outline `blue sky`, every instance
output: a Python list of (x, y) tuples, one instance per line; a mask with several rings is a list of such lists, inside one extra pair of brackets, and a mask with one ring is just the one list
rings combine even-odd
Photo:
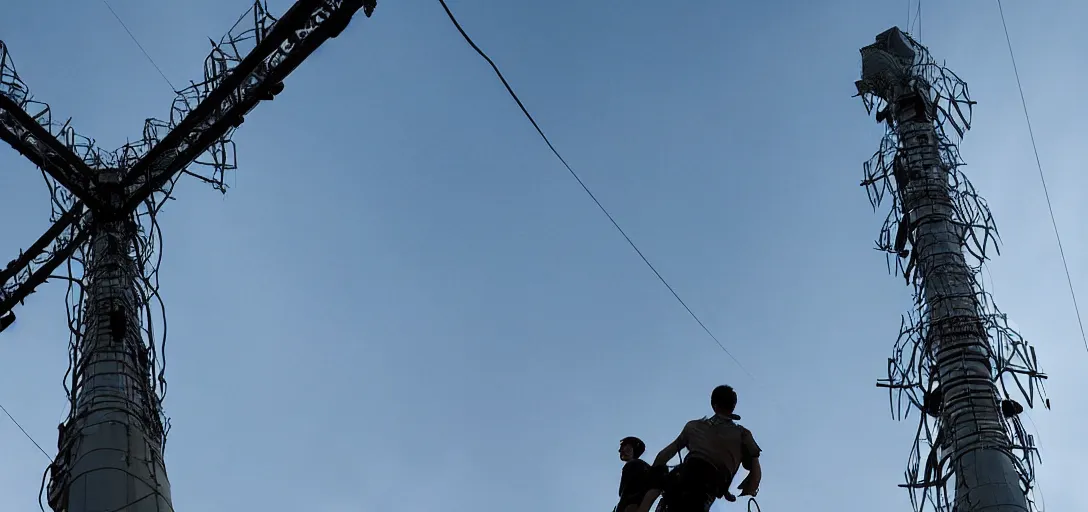
[[(161, 216), (167, 243), (161, 278), (170, 321), (167, 412), (174, 423), (166, 454), (176, 510), (356, 511), (361, 510), (610, 510), (615, 501), (618, 438), (637, 434), (656, 452), (687, 420), (707, 413), (709, 389), (730, 382), (741, 394), (740, 413), (765, 450), (764, 510), (910, 510), (899, 484), (915, 425), (890, 420), (886, 395), (873, 385), (882, 374), (911, 293), (871, 248), (884, 214), (873, 213), (860, 186), (861, 164), (876, 148), (882, 131), (851, 95), (860, 70), (859, 49), (892, 24), (906, 24), (907, 2), (718, 2), (450, 0), (463, 25), (495, 59), (558, 147), (657, 267), (753, 375), (750, 379), (710, 340), (654, 277), (546, 148), (483, 62), (461, 40), (436, 1), (383, 1), (372, 19), (360, 18), (292, 75), (283, 94), (251, 114), (237, 136), (240, 168), (226, 197), (190, 180)], [(1055, 410), (1031, 413), (1045, 460), (1038, 473), (1046, 505), (1060, 511), (1088, 508), (1081, 485), (1088, 353), (1082, 345), (1034, 162), (995, 2), (925, 3), (922, 40), (968, 82), (980, 107), (962, 149), (968, 173), (994, 208), (1006, 245), (992, 269), (997, 301), (1038, 349)], [(168, 115), (171, 91), (101, 2), (16, 2), (0, 20), (0, 34), (37, 97), (110, 149), (138, 136), (144, 117)], [(1069, 1), (1007, 2), (1006, 11), (1073, 279), (1088, 301), (1083, 167), (1085, 34), (1080, 26), (1088, 4)], [(48, 451), (66, 406), (61, 381), (67, 363), (62, 284), (52, 282), (21, 307), (19, 323), (0, 337), (0, 400)], [(249, 4), (248, 0), (112, 1), (112, 5), (174, 83), (199, 78), (210, 37), (217, 39)], [(48, 200), (38, 172), (11, 150), (0, 150), (0, 257), (11, 258), (46, 228)], [(5, 417), (0, 419), (0, 510), (37, 510), (36, 493), (47, 460)], [(280, 14), (290, 2), (275, 0), (270, 9)]]

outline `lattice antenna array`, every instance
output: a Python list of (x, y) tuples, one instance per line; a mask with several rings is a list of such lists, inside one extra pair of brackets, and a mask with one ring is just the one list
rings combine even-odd
[[(110, 152), (98, 149), (92, 140), (76, 135), (68, 123), (54, 124), (48, 106), (34, 101), (26, 85), (16, 73), (5, 46), (0, 42), (0, 137), (41, 169), (52, 196), (52, 227), (0, 271), (0, 332), (14, 321), (12, 309), (50, 278), (69, 282), (67, 299), (70, 363), (64, 382), (70, 403), (69, 417), (58, 428), (58, 454), (46, 473), (42, 489), (51, 508), (57, 512), (172, 512), (172, 500), (163, 455), (169, 424), (161, 410), (166, 388), (164, 376), (165, 310), (157, 293), (161, 240), (157, 216), (181, 174), (195, 176), (225, 192), (224, 174), (236, 168), (231, 136), (250, 110), (284, 90), (283, 80), (322, 44), (342, 32), (358, 10), (371, 17), (376, 0), (299, 0), (278, 19), (269, 15), (263, 1), (257, 0), (206, 58), (203, 80), (177, 92), (168, 121), (147, 120), (141, 139)], [(67, 275), (55, 273), (66, 265)]]
[(913, 408), (919, 411), (919, 425), (905, 477), (915, 511), (1024, 512), (1034, 509), (1034, 465), (1039, 460), (1033, 437), (1026, 432), (1019, 417), (1024, 408), (1013, 394), (1032, 408), (1038, 399), (1049, 409), (1042, 384), (1046, 376), (1039, 371), (1034, 350), (1014, 331), (984, 288), (980, 272), (990, 250), (997, 251), (997, 228), (987, 205), (961, 170), (963, 165), (957, 145), (970, 126), (972, 106), (966, 84), (950, 71), (934, 62), (927, 49), (896, 27), (877, 35), (875, 44), (862, 48), (862, 79), (855, 84), (868, 112), (887, 127), (879, 149), (865, 165), (864, 185), (874, 208), (890, 201), (890, 211), (875, 245), (888, 256), (890, 267), (914, 286), (915, 310), (905, 315), (888, 369), (888, 377), (877, 384), (890, 390), (893, 416), (903, 420)]

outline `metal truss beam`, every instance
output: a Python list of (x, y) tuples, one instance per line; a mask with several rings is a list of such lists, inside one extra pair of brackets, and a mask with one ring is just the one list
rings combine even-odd
[(260, 102), (270, 100), (283, 89), (282, 81), (325, 41), (338, 35), (347, 26), (355, 12), (362, 8), (369, 18), (376, 5), (376, 0), (302, 0), (294, 4), (278, 21), (268, 15), (259, 1), (254, 9), (254, 28), (242, 37), (256, 41), (255, 47), (243, 59), (230, 39), (215, 47), (206, 62), (206, 81), (189, 89), (200, 102), (185, 114), (166, 136), (143, 156), (128, 173), (123, 182), (123, 187), (136, 187), (120, 210), (129, 211), (163, 186), (201, 154), (244, 121), (244, 116)]

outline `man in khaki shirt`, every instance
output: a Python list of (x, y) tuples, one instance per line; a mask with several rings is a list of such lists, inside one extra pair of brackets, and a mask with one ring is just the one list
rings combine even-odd
[(667, 463), (684, 448), (688, 449), (688, 456), (666, 478), (662, 485), (664, 492), (663, 504), (668, 512), (706, 512), (717, 497), (725, 497), (731, 501), (736, 500), (729, 492), (729, 486), (741, 465), (750, 472), (738, 488), (742, 491), (741, 496), (753, 496), (757, 494), (762, 474), (759, 459), (761, 450), (749, 430), (734, 422), (741, 418), (734, 414), (738, 395), (731, 387), (722, 385), (714, 389), (711, 395), (711, 405), (714, 411), (714, 416), (688, 422), (676, 440), (662, 450), (652, 465), (664, 474)]

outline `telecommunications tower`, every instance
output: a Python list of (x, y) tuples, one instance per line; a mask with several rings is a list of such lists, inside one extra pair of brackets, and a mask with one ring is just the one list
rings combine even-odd
[(1025, 408), (1009, 394), (1011, 390), (1031, 408), (1037, 398), (1048, 408), (1034, 350), (1008, 324), (983, 286), (980, 272), (990, 250), (997, 250), (997, 232), (988, 207), (964, 175), (957, 144), (969, 127), (972, 107), (966, 84), (950, 71), (934, 62), (926, 48), (896, 27), (879, 34), (874, 44), (862, 48), (862, 79), (855, 84), (868, 112), (887, 127), (880, 148), (865, 165), (864, 185), (874, 208), (888, 200), (892, 206), (876, 246), (895, 262), (894, 269), (914, 287), (915, 309), (904, 317), (886, 378), (877, 384), (891, 391), (893, 414), (900, 420), (916, 408), (921, 420), (906, 472), (906, 483), (915, 511), (1023, 512), (1034, 511), (1034, 464), (1039, 460), (1033, 437), (1026, 432), (1019, 417)]
[(163, 453), (169, 425), (161, 409), (167, 386), (163, 376), (164, 310), (156, 288), (161, 236), (156, 217), (181, 175), (191, 175), (225, 192), (224, 173), (236, 168), (231, 136), (250, 110), (284, 90), (283, 80), (323, 43), (339, 34), (361, 8), (368, 18), (376, 7), (376, 0), (298, 0), (279, 20), (269, 14), (263, 1), (256, 1), (204, 60), (204, 79), (176, 93), (168, 121), (146, 120), (141, 139), (111, 152), (98, 149), (92, 140), (76, 135), (69, 122), (55, 123), (48, 106), (33, 99), (26, 85), (17, 74), (5, 46), (0, 42), (0, 137), (41, 169), (52, 195), (53, 223), (46, 233), (0, 271), (0, 331), (16, 321), (12, 309), (49, 278), (68, 281), (67, 309), (70, 337), (70, 366), (64, 381), (71, 412), (58, 429), (58, 453), (47, 471), (46, 502), (56, 512), (173, 512)]

